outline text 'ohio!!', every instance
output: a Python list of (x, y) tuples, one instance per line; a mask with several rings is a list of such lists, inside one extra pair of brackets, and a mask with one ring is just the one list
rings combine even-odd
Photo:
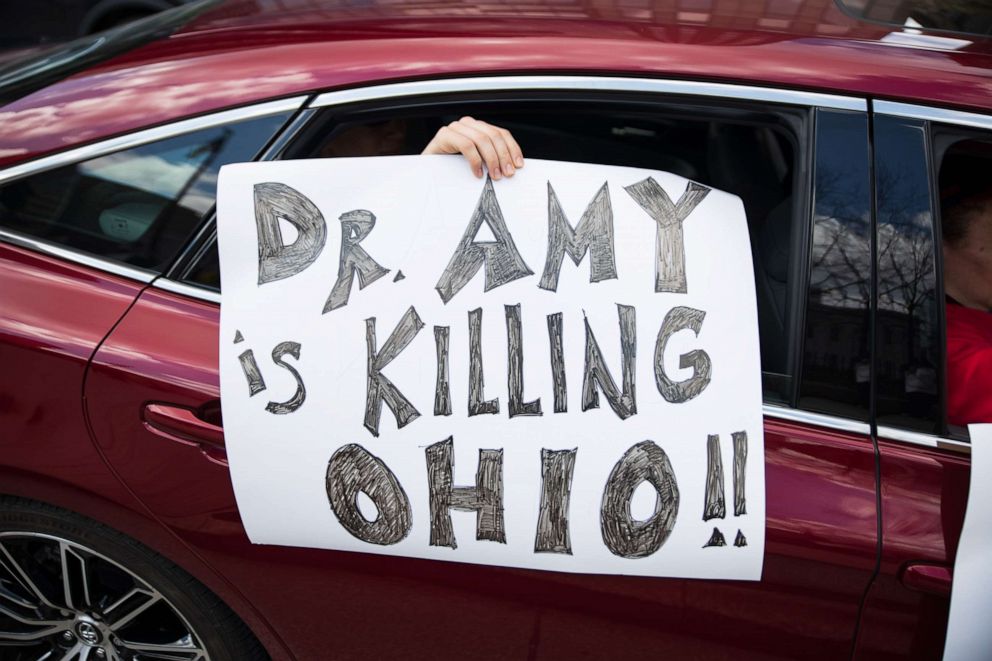
[[(603, 541), (613, 554), (631, 559), (657, 552), (672, 531), (678, 511), (679, 490), (667, 453), (649, 439), (631, 446), (613, 468), (603, 492), (601, 518)], [(357, 443), (341, 446), (330, 459), (326, 479), (327, 497), (340, 522), (355, 537), (371, 544), (393, 545), (406, 537), (411, 525), (411, 503), (395, 475), (381, 460)], [(254, 184), (254, 208), (258, 239), (258, 286), (295, 276), (315, 262), (324, 250), (328, 227), (319, 208), (302, 193), (280, 182)], [(456, 547), (450, 519), (450, 509), (477, 511), (477, 538), (505, 543), (502, 497), (502, 449), (480, 449), (476, 486), (453, 485), (453, 441), (451, 437), (426, 448), (430, 506), (430, 545)], [(446, 306), (484, 268), (485, 292), (535, 274), (523, 260), (504, 221), (491, 180), (487, 179), (471, 220), (433, 288)], [(612, 207), (607, 183), (599, 189), (574, 227), (568, 221), (552, 186), (548, 184), (548, 238), (545, 265), (536, 287), (555, 292), (565, 254), (578, 266), (588, 254), (591, 284), (617, 278)], [(652, 177), (623, 188), (656, 225), (654, 292), (687, 293), (683, 223), (711, 190), (692, 181), (675, 202)], [(409, 307), (381, 344), (374, 316), (365, 320), (367, 390), (362, 424), (371, 435), (378, 438), (383, 404), (389, 409), (401, 430), (423, 414), (384, 372), (426, 326), (414, 306)], [(616, 304), (620, 333), (620, 379), (611, 372), (588, 319), (584, 319), (585, 346), (580, 410), (600, 408), (600, 394), (621, 421), (637, 414), (636, 377), (637, 324), (635, 306)], [(679, 368), (692, 370), (690, 377), (676, 382), (664, 370), (664, 356), (669, 339), (679, 331), (689, 329), (698, 337), (707, 313), (684, 305), (668, 310), (656, 336), (652, 366), (658, 393), (667, 403), (680, 404), (699, 396), (710, 383), (712, 367), (708, 352), (699, 348), (679, 355)], [(542, 498), (534, 552), (571, 553), (568, 530), (568, 497), (577, 450), (541, 450)], [(340, 215), (341, 245), (336, 279), (321, 310), (328, 315), (348, 304), (356, 274), (361, 290), (390, 272), (360, 245), (376, 226), (373, 212), (359, 208)], [(506, 327), (506, 416), (543, 416), (546, 407), (541, 398), (525, 399), (521, 304), (502, 306)], [(468, 333), (468, 416), (497, 415), (501, 409), (500, 397), (485, 398), (482, 354), (482, 307), (465, 310)], [(567, 388), (561, 311), (546, 315), (552, 389), (550, 407), (553, 414), (567, 414)], [(298, 387), (288, 400), (267, 402), (265, 409), (275, 415), (291, 414), (305, 404), (307, 390), (300, 369), (302, 344), (289, 340), (278, 343), (270, 353), (273, 363), (291, 373)], [(449, 326), (433, 326), (436, 384), (432, 395), (434, 416), (451, 416)], [(723, 471), (717, 434), (708, 436), (708, 474), (705, 518), (724, 518)], [(747, 432), (734, 432), (734, 515), (745, 515), (744, 470), (747, 451)], [(645, 523), (632, 520), (629, 504), (637, 485), (647, 480), (658, 492), (654, 513)], [(251, 397), (267, 389), (252, 349), (238, 355)], [(379, 512), (370, 522), (356, 506), (359, 491), (371, 496)], [(279, 220), (290, 223), (299, 234), (291, 244), (284, 244)], [(477, 240), (484, 223), (494, 240)], [(723, 545), (722, 535), (707, 544)], [(747, 545), (740, 532), (735, 545)], [(402, 269), (396, 271), (394, 282), (403, 279)]]

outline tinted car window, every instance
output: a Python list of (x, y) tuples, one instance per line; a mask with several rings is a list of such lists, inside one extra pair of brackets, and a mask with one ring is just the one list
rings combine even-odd
[(939, 430), (941, 417), (939, 403), (939, 363), (941, 349), (933, 216), (926, 128), (924, 122), (877, 114), (874, 121), (878, 299), (876, 355), (876, 404), (878, 424), (936, 434)]
[[(992, 168), (992, 134), (986, 131), (934, 124), (931, 128), (933, 157), (939, 167), (939, 204), (941, 232), (936, 237), (943, 245), (943, 298), (936, 294), (946, 313), (946, 340), (937, 347), (945, 349), (944, 388), (939, 392), (945, 398), (941, 412), (947, 412), (948, 430), (953, 437), (968, 439), (967, 423), (989, 421), (989, 393), (985, 380), (987, 372), (980, 360), (988, 341), (984, 345), (978, 340), (983, 334), (970, 332), (977, 327), (990, 327), (988, 309), (981, 309), (986, 301), (975, 298), (971, 287), (980, 287), (989, 280), (974, 271), (974, 253), (966, 252), (985, 242), (982, 226), (975, 221), (982, 216), (982, 208), (978, 202), (992, 193), (988, 175)], [(962, 278), (971, 286), (962, 291)]]
[(171, 261), (214, 203), (218, 170), (225, 163), (251, 160), (284, 122), (288, 115), (280, 114), (198, 131), (25, 177), (0, 187), (0, 224), (2, 228), (123, 263), (152, 270), (161, 270)]
[(871, 252), (868, 134), (867, 118), (861, 112), (817, 111), (813, 217), (802, 383), (799, 403), (802, 408), (852, 418), (868, 420), (871, 365), (870, 338)]
[[(525, 157), (650, 168), (668, 171), (741, 196), (748, 218), (755, 266), (762, 362), (767, 400), (791, 404), (796, 348), (795, 287), (800, 251), (793, 249), (804, 240), (799, 219), (803, 217), (805, 168), (800, 146), (806, 111), (774, 113), (758, 107), (710, 107), (608, 102), (590, 99), (563, 111), (563, 104), (488, 102), (484, 107), (465, 102), (420, 110), (358, 112), (343, 116), (338, 112), (317, 117), (280, 157), (284, 158), (419, 154), (440, 127), (467, 114), (508, 129), (523, 148)], [(219, 288), (216, 248), (209, 248), (184, 276), (187, 282)]]

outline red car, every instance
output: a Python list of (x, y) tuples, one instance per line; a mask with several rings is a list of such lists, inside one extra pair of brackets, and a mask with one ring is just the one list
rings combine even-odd
[[(501, 658), (939, 659), (946, 631), (952, 568), (968, 491), (969, 447), (965, 430), (947, 425), (938, 187), (939, 178), (989, 172), (992, 158), (992, 63), (989, 40), (964, 34), (984, 17), (935, 11), (955, 33), (928, 29), (927, 13), (906, 2), (860, 15), (829, 0), (753, 3), (683, 0), (666, 3), (551, 1), (470, 6), (441, 0), (387, 3), (232, 0), (93, 62), (53, 57), (30, 74), (2, 71), (0, 75), (0, 322), (0, 654), (4, 659)], [(218, 168), (235, 161), (369, 154), (346, 137), (357, 125), (396, 133), (389, 153), (418, 153), (438, 128), (466, 113), (508, 128), (529, 157), (644, 167), (672, 172), (740, 196), (745, 205), (753, 249), (764, 390), (767, 538), (762, 581), (747, 582), (583, 575), (250, 544), (241, 524), (226, 463), (218, 384), (219, 283), (213, 210)]]

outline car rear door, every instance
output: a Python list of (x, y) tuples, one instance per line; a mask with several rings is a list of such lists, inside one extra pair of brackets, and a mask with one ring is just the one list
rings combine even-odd
[[(877, 536), (875, 449), (868, 424), (870, 275), (868, 126), (863, 101), (718, 85), (700, 100), (700, 86), (681, 90), (676, 83), (643, 81), (637, 103), (705, 104), (709, 113), (745, 113), (753, 124), (770, 95), (796, 115), (795, 186), (774, 209), (765, 207), (752, 232), (760, 287), (767, 288), (761, 332), (795, 353), (766, 368), (765, 438), (767, 534), (763, 579), (758, 582), (691, 580), (564, 574), (307, 549), (250, 545), (241, 525), (225, 461), (217, 375), (219, 294), (208, 286), (217, 282), (216, 256), (208, 239), (192, 248), (190, 260), (145, 291), (99, 349), (87, 379), (86, 404), (100, 446), (125, 483), (173, 531), (229, 579), (268, 619), (298, 657), (418, 657), (539, 658), (656, 655), (702, 658), (837, 658), (851, 654), (861, 599), (875, 567)], [(412, 103), (438, 116), (471, 103), (465, 93), (487, 90), (511, 104), (544, 101), (550, 96), (539, 78), (509, 96), (498, 80), (477, 82), (444, 81), (449, 97), (394, 101), (388, 88), (370, 90), (352, 106), (338, 106), (332, 93), (317, 104), (356, 121), (388, 120)], [(554, 103), (596, 103), (608, 114), (613, 103), (630, 102), (630, 83), (577, 77)], [(316, 111), (298, 122), (284, 154), (345, 122)], [(723, 162), (732, 174), (742, 168), (727, 152), (706, 160), (715, 173)], [(730, 144), (741, 136), (730, 130), (719, 144)], [(736, 98), (723, 109), (719, 98)]]
[(875, 102), (873, 115), (877, 217), (878, 273), (876, 361), (877, 431), (880, 461), (881, 547), (879, 572), (867, 596), (857, 650), (857, 658), (939, 658), (944, 648), (954, 561), (968, 497), (970, 474), (970, 448), (966, 429), (947, 424), (947, 365), (940, 222), (940, 187), (953, 191), (974, 175), (986, 186), (992, 135), (992, 120), (987, 116), (891, 102)]

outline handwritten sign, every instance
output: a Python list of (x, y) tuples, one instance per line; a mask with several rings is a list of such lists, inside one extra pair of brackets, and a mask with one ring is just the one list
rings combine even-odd
[(512, 180), (480, 181), (455, 157), (393, 157), (252, 163), (225, 166), (220, 174), (218, 221), (223, 290), (220, 355), (223, 414), (232, 478), (245, 528), (254, 542), (573, 572), (748, 579), (761, 578), (765, 522), (763, 442), (757, 323), (751, 256), (743, 206), (738, 198), (665, 172), (532, 160)]
[(988, 614), (992, 605), (992, 578), (987, 568), (988, 550), (992, 541), (992, 465), (992, 424), (971, 424), (969, 428), (971, 443), (971, 473), (967, 507), (954, 564), (949, 616), (943, 660), (951, 661), (987, 658), (992, 647), (992, 630), (988, 625)]

